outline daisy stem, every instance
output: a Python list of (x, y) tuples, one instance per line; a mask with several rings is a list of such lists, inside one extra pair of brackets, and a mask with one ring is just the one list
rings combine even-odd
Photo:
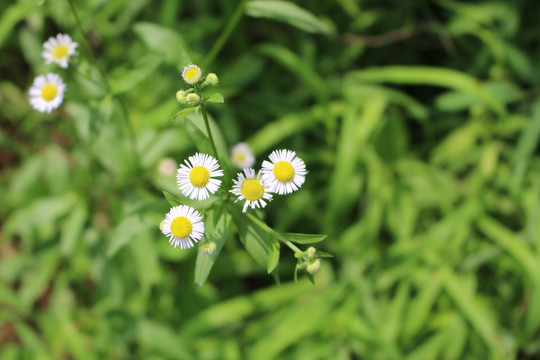
[(66, 0), (68, 3), (75, 20), (77, 27), (82, 36), (83, 43), (85, 48), (85, 52), (87, 57), (90, 61), (96, 68), (100, 74), (104, 82), (108, 92), (110, 92), (110, 85), (107, 78), (106, 74), (97, 61), (94, 55), (90, 45), (87, 39), (81, 22), (72, 0)]
[(213, 46), (204, 60), (202, 64), (206, 67), (211, 64), (214, 59), (222, 48), (230, 36), (235, 27), (239, 21), (242, 15), (244, 14), (247, 0), (240, 0), (240, 2), (228, 23), (218, 39)]
[(281, 234), (270, 227), (264, 222), (251, 213), (247, 213), (247, 216), (261, 227), (270, 233), (271, 233), (292, 250), (296, 253), (302, 253), (302, 257), (307, 261), (308, 260), (303, 253), (295, 244), (288, 240), (284, 238)]
[(208, 118), (206, 110), (203, 102), (200, 103), (200, 108), (202, 113), (206, 129), (212, 148), (214, 155), (218, 161), (219, 163), (220, 161), (219, 157), (215, 144), (210, 127)]
[(111, 94), (113, 98), (115, 98), (120, 106), (123, 115), (122, 117), (128, 132), (129, 140), (132, 154), (134, 158), (136, 167), (140, 170), (142, 170), (140, 159), (136, 146), (135, 133), (133, 126), (130, 121), (127, 107), (121, 98), (111, 92), (111, 87), (106, 74), (98, 62), (87, 39), (81, 22), (72, 0), (66, 0), (70, 8), (75, 20), (78, 31), (81, 33), (82, 41), (84, 46), (87, 59), (93, 64), (100, 74), (106, 88), (107, 93)]

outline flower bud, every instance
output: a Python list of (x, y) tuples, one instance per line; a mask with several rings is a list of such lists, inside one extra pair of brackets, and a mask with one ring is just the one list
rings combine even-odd
[(207, 242), (200, 244), (199, 249), (200, 253), (203, 254), (210, 255), (214, 253), (216, 251), (217, 247), (216, 243), (212, 241), (208, 241), (210, 242)]
[(309, 259), (313, 259), (315, 255), (316, 251), (316, 249), (314, 247), (310, 246), (305, 252), (307, 258)]
[(320, 259), (313, 259), (315, 260), (310, 260), (307, 265), (306, 269), (310, 274), (314, 274), (320, 267), (321, 264)]
[(303, 257), (303, 253), (299, 251), (297, 251), (296, 253), (295, 251), (294, 257), (297, 259), (301, 259)]
[(179, 103), (184, 104), (186, 103), (186, 92), (183, 90), (178, 90), (176, 94), (176, 98)]
[(159, 228), (162, 233), (164, 233), (164, 230), (165, 220), (162, 220), (159, 225)]
[(200, 100), (200, 96), (199, 95), (194, 93), (191, 93), (186, 96), (186, 103), (190, 105), (195, 105), (199, 104)]
[(214, 73), (210, 73), (206, 76), (205, 83), (206, 83), (210, 85), (217, 85), (219, 81), (218, 76)]

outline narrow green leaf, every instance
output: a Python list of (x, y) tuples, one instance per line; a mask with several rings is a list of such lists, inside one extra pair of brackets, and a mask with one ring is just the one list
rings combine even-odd
[(207, 212), (205, 223), (205, 235), (207, 239), (216, 243), (216, 251), (212, 254), (208, 255), (198, 252), (195, 267), (195, 283), (198, 288), (201, 288), (207, 279), (210, 272), (224, 244), (228, 234), (228, 230), (231, 219), (231, 215), (221, 207), (214, 208)]
[(162, 55), (165, 61), (170, 64), (178, 64), (178, 56), (177, 49), (182, 46), (184, 42), (179, 33), (172, 29), (157, 24), (146, 22), (138, 22), (133, 25), (133, 30), (148, 48)]
[[(6, 38), (7, 39), (11, 32), (18, 22), (25, 18), (27, 15), (35, 11), (40, 11), (30, 2), (23, 2), (21, 3), (17, 2), (13, 2), (10, 6), (3, 9), (0, 19), (0, 48), (1, 48)], [(5, 5), (9, 4), (6, 1)]]
[(133, 69), (125, 70), (124, 64), (111, 73), (110, 80), (112, 94), (120, 94), (132, 89), (142, 81), (151, 76), (162, 62), (162, 61), (157, 55), (147, 55), (147, 56), (140, 58), (136, 63)]
[(107, 250), (107, 256), (110, 257), (114, 256), (119, 250), (134, 238), (134, 237), (142, 232), (147, 230), (154, 226), (157, 229), (158, 224), (154, 223), (151, 218), (141, 216), (137, 214), (133, 214), (124, 218), (116, 228), (113, 234)]
[(316, 251), (315, 254), (315, 258), (332, 258), (335, 257), (331, 254), (321, 251)]
[(491, 358), (499, 358), (503, 359), (508, 357), (507, 349), (505, 343), (497, 333), (494, 324), (494, 319), (490, 317), (488, 312), (474, 301), (474, 294), (469, 291), (461, 278), (456, 275), (450, 268), (445, 268), (441, 273), (444, 287), (449, 296), (455, 303), (457, 307), (463, 315), (471, 324), (480, 338), (483, 340), (487, 347), (491, 352)]
[(196, 125), (194, 123), (190, 118), (186, 117), (185, 122), (186, 128), (188, 132), (194, 143), (199, 151), (207, 154), (211, 154), (213, 153), (211, 144), (209, 139), (205, 133)]
[(224, 103), (224, 99), (222, 94), (220, 93), (215, 93), (209, 96), (209, 97), (205, 99), (205, 101), (219, 103)]
[(163, 193), (165, 198), (169, 204), (173, 207), (177, 206), (182, 204), (182, 202), (176, 197), (168, 192), (164, 190), (163, 189)]
[(177, 118), (192, 112), (195, 110), (195, 107), (187, 107), (183, 109), (182, 109), (175, 114), (172, 120), (176, 120)]
[(238, 229), (239, 237), (248, 252), (261, 267), (268, 268), (270, 253), (270, 247), (269, 232), (248, 216), (238, 211), (234, 211), (233, 216)]
[(282, 236), (287, 240), (295, 243), (304, 244), (312, 244), (320, 242), (326, 239), (327, 235), (313, 234), (290, 233), (281, 233), (281, 237)]
[(179, 63), (180, 69), (182, 69), (187, 66), (193, 64), (193, 62), (190, 57), (189, 55), (183, 46), (179, 46), (180, 50)]
[(522, 270), (529, 285), (532, 289), (530, 304), (528, 310), (528, 316), (526, 317), (525, 332), (529, 334), (538, 329), (540, 321), (540, 268), (537, 259), (529, 246), (524, 243), (522, 239), (509, 229), (504, 226), (497, 221), (487, 216), (485, 216), (479, 219), (478, 224), (479, 229), (491, 240), (497, 244), (511, 256), (515, 259), (516, 263)]
[(440, 293), (441, 287), (441, 282), (440, 275), (437, 273), (429, 277), (426, 277), (425, 282), (427, 282), (431, 285), (422, 287), (423, 283), (418, 285), (419, 288), (418, 293), (415, 298), (411, 300), (410, 304), (404, 318), (402, 332), (404, 339), (411, 339), (419, 333), (423, 329), (428, 318), (432, 310), (436, 300)]
[(71, 255), (78, 239), (79, 240), (84, 229), (84, 225), (88, 217), (88, 211), (85, 203), (81, 200), (79, 200), (64, 222), (61, 229), (61, 234), (60, 245), (61, 253), (65, 256)]
[(533, 104), (531, 120), (523, 130), (520, 136), (512, 161), (514, 166), (511, 183), (511, 189), (516, 193), (520, 190), (523, 179), (532, 161), (534, 153), (540, 139), (540, 102)]
[(269, 241), (270, 245), (269, 248), (269, 255), (267, 271), (269, 275), (273, 270), (274, 270), (277, 265), (279, 261), (280, 251), (280, 243), (276, 237), (271, 232), (269, 236)]
[(139, 341), (138, 343), (144, 352), (145, 350), (148, 355), (154, 356), (157, 354), (164, 356), (171, 359), (189, 359), (194, 358), (194, 355), (190, 353), (188, 344), (172, 330), (170, 326), (153, 321), (147, 320), (140, 320), (137, 325), (137, 330)]
[(506, 110), (497, 97), (484, 86), (481, 81), (464, 73), (452, 69), (444, 68), (417, 66), (387, 66), (385, 67), (377, 67), (359, 71), (352, 74), (355, 80), (362, 82), (375, 83), (388, 83), (418, 85), (430, 85), (450, 88), (474, 95), (480, 99), (500, 116), (506, 116)]
[(245, 320), (254, 314), (263, 311), (270, 311), (279, 307), (285, 304), (289, 304), (300, 296), (309, 294), (315, 291), (307, 282), (300, 282), (297, 284), (290, 283), (284, 284), (280, 287), (269, 287), (248, 295), (238, 296), (228, 300), (217, 302), (211, 306), (204, 309), (187, 320), (181, 330), (182, 334), (188, 338), (192, 338), (196, 335), (203, 333), (209, 333), (224, 327), (229, 327), (233, 324), (238, 323), (245, 325)]
[(269, 0), (259, 1), (261, 0), (256, 0), (247, 2), (246, 14), (249, 16), (259, 18), (267, 18), (278, 21), (284, 22), (310, 33), (315, 33), (330, 34), (330, 27), (311, 13), (295, 4), (287, 1)]

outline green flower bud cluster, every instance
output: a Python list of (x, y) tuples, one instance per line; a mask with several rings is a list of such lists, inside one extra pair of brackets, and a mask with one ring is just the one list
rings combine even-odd
[[(176, 98), (179, 103), (193, 106), (197, 106), (205, 99), (201, 93), (202, 89), (209, 85), (217, 85), (219, 82), (218, 76), (214, 73), (210, 73), (203, 77), (202, 74), (202, 70), (196, 65), (187, 65), (183, 70), (182, 75), (184, 81), (191, 87), (186, 90), (178, 90), (176, 94)], [(204, 78), (204, 81), (200, 81)]]
[(306, 251), (302, 252), (296, 252), (294, 257), (298, 259), (297, 268), (301, 270), (306, 270), (308, 273), (313, 274), (320, 268), (321, 264), (320, 259), (316, 257), (317, 250), (313, 247), (309, 247)]

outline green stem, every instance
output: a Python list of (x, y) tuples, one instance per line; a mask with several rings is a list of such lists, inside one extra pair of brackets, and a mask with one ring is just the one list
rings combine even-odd
[(247, 0), (240, 0), (239, 4), (217, 41), (216, 41), (206, 57), (203, 62), (203, 66), (208, 67), (212, 62), (226, 42), (243, 14), (246, 6)]
[(261, 227), (267, 231), (272, 233), (282, 242), (292, 250), (296, 253), (298, 253), (296, 252), (302, 253), (302, 257), (307, 261), (308, 260), (300, 249), (293, 243), (285, 239), (281, 234), (270, 227), (264, 222), (252, 214), (251, 213), (247, 213), (247, 215), (251, 220), (255, 222)]
[(104, 82), (108, 92), (110, 92), (110, 85), (108, 81), (107, 77), (103, 69), (102, 69), (94, 55), (90, 45), (85, 35), (82, 24), (79, 17), (74, 5), (73, 4), (72, 0), (66, 0), (69, 5), (76, 22), (77, 28), (81, 35), (83, 42), (83, 46), (85, 47), (85, 51), (86, 55), (89, 60), (96, 68), (99, 72)]
[(78, 30), (81, 34), (82, 42), (85, 49), (85, 53), (87, 58), (99, 72), (108, 93), (117, 101), (120, 106), (123, 116), (122, 116), (124, 123), (127, 128), (131, 151), (138, 169), (142, 170), (140, 159), (136, 146), (135, 132), (132, 124), (129, 118), (129, 113), (127, 107), (121, 98), (117, 95), (112, 94), (111, 87), (106, 74), (102, 67), (100, 65), (95, 56), (87, 39), (81, 22), (72, 0), (66, 0), (68, 3), (75, 20)]
[(205, 125), (208, 137), (210, 141), (214, 155), (218, 161), (219, 163), (220, 161), (219, 157), (215, 144), (210, 127), (208, 118), (206, 110), (203, 102), (200, 103), (200, 108), (202, 113)]

